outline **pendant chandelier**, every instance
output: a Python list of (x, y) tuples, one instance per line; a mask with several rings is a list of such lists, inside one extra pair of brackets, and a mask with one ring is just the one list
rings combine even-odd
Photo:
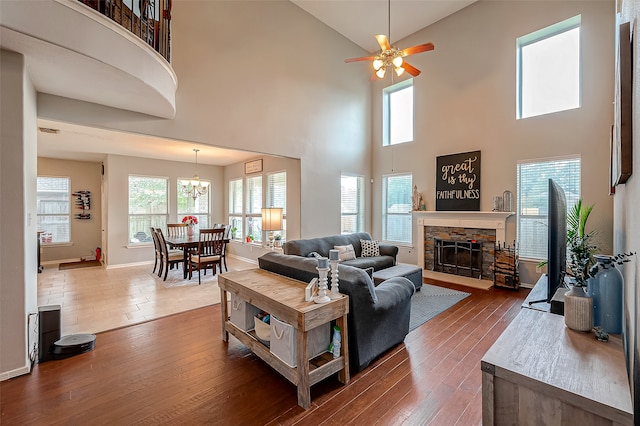
[(194, 175), (191, 180), (182, 180), (182, 190), (186, 195), (191, 197), (195, 200), (202, 195), (206, 195), (208, 190), (209, 182), (199, 180), (198, 169), (198, 155), (199, 149), (192, 149), (195, 153), (196, 161), (196, 170)]

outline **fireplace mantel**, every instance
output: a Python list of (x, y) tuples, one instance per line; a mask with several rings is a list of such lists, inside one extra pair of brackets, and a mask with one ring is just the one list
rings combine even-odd
[(428, 226), (462, 227), (467, 228), (492, 229), (496, 230), (496, 240), (505, 242), (505, 233), (506, 219), (516, 213), (511, 212), (477, 211), (414, 211), (413, 214), (417, 219), (417, 224), (419, 227)]

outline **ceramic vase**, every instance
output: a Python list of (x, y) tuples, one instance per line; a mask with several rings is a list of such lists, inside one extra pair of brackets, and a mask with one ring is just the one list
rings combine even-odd
[(564, 300), (564, 313), (565, 325), (570, 329), (576, 331), (590, 332), (593, 326), (593, 299), (585, 292), (583, 287), (575, 286), (565, 293)]
[(187, 235), (190, 237), (194, 236), (194, 227), (192, 226), (187, 226)]
[(588, 284), (588, 293), (593, 299), (593, 314), (594, 326), (599, 326), (609, 333), (618, 334), (622, 333), (623, 286), (623, 276), (615, 266), (611, 257), (596, 255), (595, 258), (598, 263), (598, 271), (595, 277), (591, 278)]

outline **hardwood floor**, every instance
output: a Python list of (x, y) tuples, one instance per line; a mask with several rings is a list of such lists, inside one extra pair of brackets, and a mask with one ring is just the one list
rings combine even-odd
[(473, 294), (410, 333), (404, 343), (393, 348), (363, 371), (352, 376), (350, 384), (343, 386), (334, 376), (312, 387), (312, 406), (308, 411), (298, 407), (295, 387), (231, 337), (228, 343), (221, 342), (220, 305), (210, 306), (99, 334), (93, 351), (63, 360), (55, 360), (36, 365), (32, 373), (0, 383), (1, 411), (0, 424), (5, 425), (53, 424), (158, 424), (293, 425), (342, 424), (476, 425), (481, 423), (481, 375), (479, 362), (486, 351), (518, 312), (528, 290), (513, 291), (497, 289), (486, 291), (446, 285)]

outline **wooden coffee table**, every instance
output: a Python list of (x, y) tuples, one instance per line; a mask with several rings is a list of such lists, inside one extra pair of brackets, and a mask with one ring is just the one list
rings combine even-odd
[[(348, 312), (348, 296), (344, 295), (323, 305), (305, 301), (305, 283), (259, 269), (252, 269), (243, 271), (235, 271), (219, 275), (218, 282), (221, 292), (222, 340), (228, 342), (229, 332), (253, 352), (297, 387), (298, 404), (306, 410), (311, 405), (310, 386), (337, 372), (341, 383), (346, 384), (350, 381), (349, 368), (347, 316)], [(269, 348), (256, 337), (254, 331), (245, 331), (234, 325), (229, 319), (227, 303), (227, 293), (231, 293), (251, 304), (275, 316), (280, 320), (293, 326), (296, 331), (296, 349), (297, 367), (291, 367), (270, 352)], [(341, 354), (335, 360), (329, 352), (308, 360), (308, 332), (313, 329), (335, 319), (341, 330), (342, 337)]]

